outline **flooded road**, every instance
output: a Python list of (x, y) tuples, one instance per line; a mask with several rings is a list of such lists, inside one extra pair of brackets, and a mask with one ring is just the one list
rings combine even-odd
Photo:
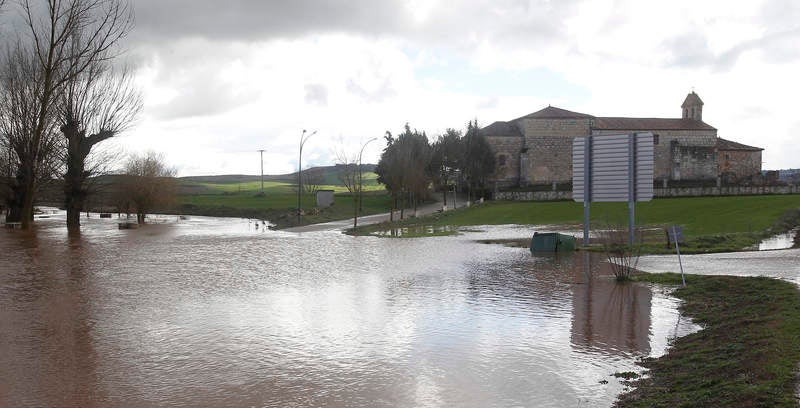
[(677, 301), (660, 290), (640, 285), (616, 285), (607, 278), (599, 261), (585, 263), (582, 256), (532, 257), (528, 250), (475, 243), (477, 239), (529, 237), (532, 230), (496, 226), (458, 236), (400, 240), (346, 236), (333, 231), (298, 234), (263, 230), (244, 220), (199, 217), (131, 230), (117, 230), (116, 220), (85, 219), (81, 236), (68, 237), (60, 215), (38, 221), (35, 235), (0, 229), (0, 406), (114, 406), (421, 407), (471, 407), (514, 406), (565, 407), (609, 406), (623, 388), (611, 373), (635, 370), (635, 358), (663, 354), (668, 338), (697, 329), (675, 312)]

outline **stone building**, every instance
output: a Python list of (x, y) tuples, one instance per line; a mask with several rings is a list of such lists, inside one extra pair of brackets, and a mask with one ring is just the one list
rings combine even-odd
[[(742, 177), (749, 173), (758, 173), (761, 169), (760, 155), (761, 149), (719, 139), (716, 129), (702, 120), (703, 102), (695, 92), (688, 94), (682, 105), (682, 118), (653, 118), (599, 117), (570, 111), (551, 106), (525, 116), (506, 122), (494, 122), (480, 130), (495, 150), (497, 166), (494, 181), (501, 187), (559, 182), (570, 182), (572, 178), (572, 142), (575, 137), (596, 136), (642, 132), (651, 132), (654, 136), (655, 160), (655, 177), (656, 181), (679, 180), (714, 180), (726, 170)], [(725, 162), (718, 157), (727, 157), (728, 166), (723, 171), (718, 164)], [(746, 163), (737, 160), (747, 155)]]
[(719, 167), (720, 176), (725, 183), (735, 183), (761, 174), (762, 154), (763, 149), (719, 138), (717, 146), (718, 152), (717, 158)]

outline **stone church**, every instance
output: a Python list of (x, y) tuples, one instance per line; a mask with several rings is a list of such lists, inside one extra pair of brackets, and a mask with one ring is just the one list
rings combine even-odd
[(599, 117), (549, 106), (541, 110), (507, 122), (496, 121), (480, 130), (494, 150), (496, 157), (496, 169), (493, 181), (500, 187), (507, 187), (568, 182), (572, 181), (572, 145), (574, 137), (596, 136), (642, 132), (649, 132), (654, 135), (655, 161), (655, 178), (657, 182), (667, 182), (671, 180), (715, 180), (719, 177), (727, 182), (733, 182), (760, 174), (762, 148), (749, 146), (719, 138), (717, 129), (702, 120), (703, 102), (694, 91), (688, 94), (681, 106), (682, 114), (680, 118), (655, 118)]

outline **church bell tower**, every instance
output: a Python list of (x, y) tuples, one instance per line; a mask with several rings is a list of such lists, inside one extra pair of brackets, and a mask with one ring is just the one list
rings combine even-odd
[(700, 121), (702, 121), (702, 108), (704, 104), (697, 94), (693, 91), (689, 93), (681, 106), (682, 110), (682, 119), (690, 119)]

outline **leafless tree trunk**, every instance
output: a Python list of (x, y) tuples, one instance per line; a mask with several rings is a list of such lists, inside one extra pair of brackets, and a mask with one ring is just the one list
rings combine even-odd
[(338, 152), (336, 154), (336, 158), (339, 169), (338, 177), (351, 195), (353, 199), (354, 214), (353, 223), (353, 229), (356, 230), (358, 223), (358, 211), (359, 205), (358, 201), (362, 187), (361, 181), (359, 175), (359, 168), (357, 160), (357, 155), (349, 158), (343, 148)]
[(64, 186), (65, 204), (67, 211), (67, 225), (69, 229), (80, 229), (80, 212), (84, 209), (89, 192), (88, 178), (98, 174), (92, 172), (98, 168), (87, 168), (87, 159), (94, 146), (123, 131), (132, 124), (142, 105), (140, 94), (133, 84), (133, 76), (126, 70), (115, 72), (101, 62), (97, 62), (67, 84), (59, 105), (60, 128), (66, 143)]
[(4, 130), (16, 157), (16, 175), (13, 185), (9, 220), (21, 222), (24, 229), (29, 228), (33, 218), (33, 206), (39, 182), (50, 176), (42, 171), (54, 168), (57, 129), (56, 104), (67, 85), (99, 62), (108, 62), (116, 56), (114, 49), (131, 28), (133, 20), (131, 8), (122, 0), (20, 0), (19, 5), (25, 26), (13, 48), (2, 62), (4, 73), (3, 99), (5, 103), (0, 107)]

